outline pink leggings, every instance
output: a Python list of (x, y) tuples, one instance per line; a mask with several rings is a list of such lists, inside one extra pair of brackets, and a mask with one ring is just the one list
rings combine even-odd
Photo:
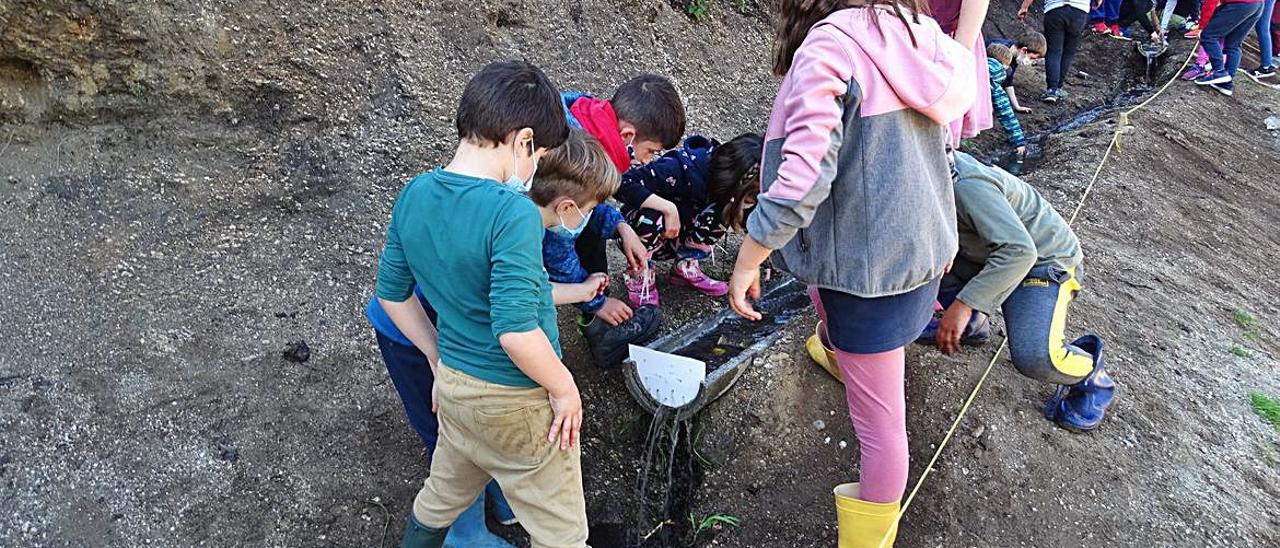
[[(909, 460), (905, 416), (904, 372), (905, 353), (902, 347), (890, 351), (874, 354), (856, 354), (835, 350), (839, 368), (845, 381), (848, 408), (860, 446), (860, 498), (868, 502), (887, 503), (899, 501), (906, 487)], [(826, 322), (826, 312), (815, 288), (810, 288), (810, 296), (821, 319)]]

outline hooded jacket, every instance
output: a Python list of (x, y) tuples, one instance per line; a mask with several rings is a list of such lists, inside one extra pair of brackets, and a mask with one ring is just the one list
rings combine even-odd
[(621, 187), (616, 196), (622, 202), (624, 215), (641, 208), (641, 204), (652, 195), (655, 194), (676, 204), (682, 225), (691, 226), (695, 217), (712, 202), (706, 180), (709, 173), (709, 162), (712, 152), (720, 145), (717, 141), (700, 136), (689, 136), (680, 149), (670, 151), (647, 164), (631, 168), (623, 176)]
[(796, 53), (773, 106), (766, 135), (762, 171), (762, 194), (747, 224), (750, 236), (765, 247), (780, 251), (781, 266), (806, 283), (867, 298), (900, 294), (918, 288), (938, 277), (957, 251), (956, 220), (949, 165), (946, 156), (947, 124), (963, 115), (975, 101), (977, 68), (972, 53), (943, 33), (935, 21), (922, 15), (908, 25), (886, 10), (874, 15), (871, 8), (852, 8), (838, 11), (814, 26)]

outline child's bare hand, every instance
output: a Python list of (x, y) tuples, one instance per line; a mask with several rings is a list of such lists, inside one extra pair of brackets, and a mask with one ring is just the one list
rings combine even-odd
[(620, 244), (621, 249), (627, 261), (631, 271), (640, 271), (646, 266), (648, 259), (648, 251), (643, 243), (635, 232), (628, 226), (626, 230), (620, 230), (621, 235)]
[(597, 317), (605, 321), (611, 325), (616, 326), (626, 321), (632, 317), (633, 313), (630, 307), (618, 299), (610, 297), (606, 301), (602, 308), (596, 312)]
[(1019, 113), (1029, 113), (1033, 110), (1029, 107), (1023, 106), (1019, 106), (1014, 108), (1015, 111)]
[(936, 342), (939, 349), (944, 355), (950, 355), (960, 350), (961, 339), (972, 315), (973, 309), (961, 301), (957, 300), (946, 310), (940, 320), (936, 336)]
[(554, 418), (548, 434), (548, 441), (555, 444), (558, 440), (560, 450), (567, 450), (578, 443), (583, 416), (583, 411), (579, 392), (576, 385), (570, 384), (569, 389), (562, 394), (553, 394), (549, 392), (549, 401), (554, 413)]
[(744, 318), (755, 321), (762, 319), (762, 315), (754, 309), (748, 298), (755, 300), (760, 298), (760, 274), (759, 267), (752, 267), (748, 268), (735, 268), (730, 280), (728, 293), (730, 306), (738, 314)]

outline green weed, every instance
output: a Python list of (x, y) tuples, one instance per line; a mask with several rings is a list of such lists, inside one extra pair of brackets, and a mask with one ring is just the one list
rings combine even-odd
[(1238, 357), (1242, 358), (1246, 358), (1250, 357), (1250, 353), (1239, 344), (1233, 344), (1230, 350), (1230, 353)]
[(751, 0), (735, 0), (735, 8), (737, 12), (743, 15), (748, 15), (752, 13), (752, 4)]
[(736, 528), (741, 526), (741, 519), (733, 515), (717, 513), (709, 515), (699, 520), (692, 514), (689, 515), (689, 524), (695, 540), (705, 532), (719, 526), (726, 526)]
[(1280, 404), (1271, 398), (1264, 394), (1259, 392), (1251, 392), (1250, 397), (1251, 405), (1256, 414), (1257, 414), (1280, 431)]
[(689, 0), (685, 7), (686, 13), (698, 22), (704, 21), (709, 15), (712, 0)]
[(1234, 320), (1245, 333), (1247, 339), (1254, 341), (1258, 341), (1261, 336), (1260, 327), (1256, 319), (1248, 312), (1242, 309), (1236, 309), (1233, 313)]

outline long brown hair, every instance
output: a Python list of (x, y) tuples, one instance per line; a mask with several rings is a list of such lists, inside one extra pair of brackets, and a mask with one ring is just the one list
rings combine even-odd
[[(919, 14), (929, 14), (928, 4), (923, 0), (781, 0), (780, 7), (781, 15), (775, 33), (775, 45), (773, 59), (773, 72), (779, 76), (784, 76), (791, 67), (794, 54), (803, 42), (814, 25), (839, 10), (852, 7), (863, 7), (872, 8), (876, 5), (884, 5), (890, 7), (895, 15), (906, 25), (908, 12), (914, 22)], [(879, 22), (873, 10), (873, 21)], [(915, 46), (915, 38), (912, 33), (912, 41)]]

